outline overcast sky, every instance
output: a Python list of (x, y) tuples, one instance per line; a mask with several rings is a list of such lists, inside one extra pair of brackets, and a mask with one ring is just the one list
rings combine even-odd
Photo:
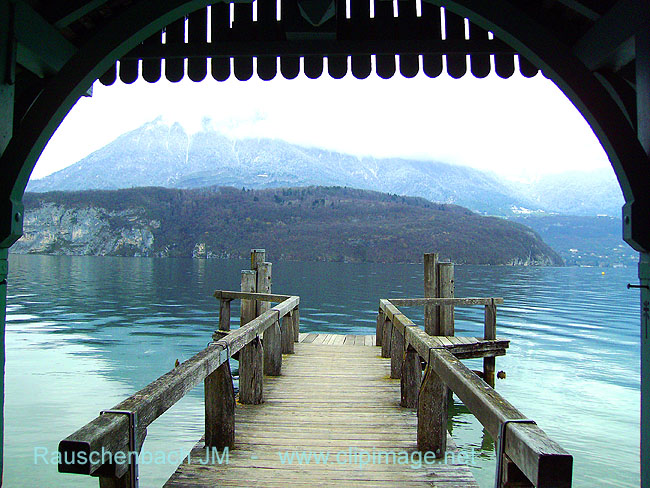
[(529, 80), (516, 75), (506, 81), (493, 74), (482, 80), (468, 75), (458, 81), (445, 75), (432, 80), (422, 74), (411, 80), (398, 76), (386, 81), (375, 76), (359, 81), (349, 75), (338, 81), (326, 75), (317, 80), (309, 80), (302, 76), (294, 80), (286, 80), (278, 76), (274, 81), (265, 82), (255, 79), (242, 83), (233, 78), (222, 84), (209, 78), (200, 83), (185, 81), (175, 84), (163, 81), (151, 85), (141, 80), (129, 86), (118, 82), (109, 88), (95, 83), (93, 97), (80, 100), (52, 138), (31, 177), (39, 178), (74, 163), (121, 135), (161, 115), (168, 122), (179, 121), (190, 131), (197, 131), (204, 117), (211, 118), (216, 128), (236, 137), (258, 136), (273, 137), (304, 145), (311, 145), (359, 155), (394, 156), (439, 161), (470, 166), (518, 179), (533, 178), (543, 174), (610, 167), (607, 157), (587, 123), (557, 87), (541, 75)]

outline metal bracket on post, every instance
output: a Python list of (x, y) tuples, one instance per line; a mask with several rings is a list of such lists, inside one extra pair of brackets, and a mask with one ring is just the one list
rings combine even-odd
[(505, 438), (506, 428), (509, 423), (517, 423), (536, 424), (535, 421), (528, 419), (513, 419), (509, 420), (505, 420), (500, 426), (497, 442), (497, 460), (495, 482), (495, 488), (501, 488), (502, 484), (501, 482), (502, 474), (503, 458), (505, 454)]
[(129, 418), (129, 453), (128, 457), (129, 461), (129, 468), (131, 480), (130, 480), (132, 488), (138, 488), (139, 483), (138, 474), (138, 467), (137, 462), (134, 462), (131, 458), (131, 453), (137, 453), (136, 430), (137, 420), (137, 416), (135, 412), (124, 410), (104, 410), (100, 411), (100, 416), (109, 413), (127, 415)]
[[(220, 350), (219, 355), (219, 360), (220, 364), (222, 364), (228, 361), (229, 361), (230, 357), (229, 345), (226, 343), (218, 343), (218, 345), (225, 346), (225, 348)], [(225, 357), (224, 355), (225, 352)]]

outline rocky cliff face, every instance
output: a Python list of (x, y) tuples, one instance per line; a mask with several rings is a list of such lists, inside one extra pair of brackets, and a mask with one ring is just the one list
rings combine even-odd
[(26, 212), (24, 224), (24, 236), (11, 248), (14, 253), (27, 253), (75, 255), (153, 256), (154, 235), (152, 231), (161, 226), (159, 221), (144, 219), (144, 209), (130, 209), (119, 211), (111, 211), (97, 207), (75, 208), (50, 203)]
[(229, 188), (182, 190), (149, 187), (111, 191), (58, 192), (25, 195), (25, 217), (24, 236), (11, 250), (17, 253), (30, 253), (166, 257), (225, 258), (246, 256), (251, 246), (264, 247), (277, 259), (355, 262), (419, 262), (424, 252), (434, 248), (446, 259), (469, 264), (561, 265), (563, 260), (528, 227), (502, 219), (481, 216), (459, 206), (435, 204), (422, 199), (337, 187), (321, 187), (248, 190)]

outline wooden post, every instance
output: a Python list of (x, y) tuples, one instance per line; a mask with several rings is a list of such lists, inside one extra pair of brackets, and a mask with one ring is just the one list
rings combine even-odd
[(282, 358), (282, 339), (279, 319), (277, 320), (263, 333), (264, 357), (264, 374), (271, 376), (278, 376), (281, 374)]
[(299, 342), (300, 320), (299, 307), (296, 307), (293, 311), (292, 315), (293, 323), (293, 338), (294, 342)]
[(418, 402), (418, 396), (422, 379), (422, 368), (419, 356), (414, 348), (409, 344), (406, 349), (404, 359), (402, 366), (401, 383), (401, 406), (408, 408), (417, 408)]
[(435, 453), (437, 458), (443, 458), (446, 450), (447, 432), (447, 401), (448, 397), (447, 388), (441, 379), (434, 371), (430, 359), (421, 385), (418, 397), (418, 414), (417, 447), (419, 451), (424, 452), (430, 451)]
[[(277, 321), (263, 333), (264, 359), (264, 373), (271, 376), (280, 376), (282, 355), (281, 333), (279, 324)], [(271, 293), (272, 267), (272, 263), (266, 262), (258, 262), (257, 259), (263, 258), (263, 254), (258, 250), (253, 250), (251, 259), (252, 265), (256, 266), (256, 291), (259, 293)], [(261, 301), (257, 301), (256, 310), (258, 316), (269, 310), (271, 306), (270, 302)]]
[(293, 324), (294, 320), (292, 316), (293, 315), (293, 311), (285, 315), (282, 319), (281, 335), (282, 347), (282, 354), (294, 354), (295, 350), (294, 347), (294, 341)]
[[(454, 298), (454, 263), (438, 263), (438, 290), (440, 298)], [(443, 306), (439, 307), (440, 311), (440, 335), (447, 336), (453, 336), (455, 327), (454, 324), (454, 307), (450, 305), (451, 306)]]
[(534, 486), (510, 458), (504, 454), (502, 467), (501, 488), (534, 488)]
[(127, 471), (122, 477), (118, 478), (107, 477), (99, 476), (99, 488), (132, 488), (134, 485), (131, 483), (130, 470)]
[[(263, 350), (261, 342), (258, 337), (241, 349), (239, 359), (239, 371), (240, 375), (239, 390), (240, 403), (258, 404), (263, 402), (262, 386), (263, 376)], [(255, 318), (256, 310), (256, 305), (254, 300), (241, 300), (241, 309), (240, 328)], [(255, 292), (256, 288), (256, 271), (252, 270), (242, 270), (241, 283), (241, 292)]]
[(265, 249), (251, 249), (251, 270), (257, 270), (259, 264), (265, 262)]
[(224, 331), (229, 331), (230, 329), (231, 302), (231, 300), (227, 299), (220, 299), (219, 327), (219, 330)]
[[(256, 284), (256, 292), (259, 293), (271, 294), (272, 268), (272, 263), (268, 262), (264, 262), (262, 263), (257, 263), (256, 273), (257, 271)], [(270, 302), (261, 301), (257, 301), (257, 317), (271, 308)]]
[(240, 350), (240, 363), (239, 370), (240, 374), (239, 387), (239, 401), (243, 404), (258, 404), (263, 403), (263, 377), (264, 371), (263, 350), (262, 343), (259, 337), (256, 338)]
[(390, 357), (391, 339), (392, 333), (392, 324), (388, 317), (384, 315), (384, 324), (382, 328), (383, 329), (382, 346), (382, 352), (381, 356), (386, 358)]
[(227, 447), (233, 448), (235, 440), (235, 396), (229, 360), (204, 379), (205, 401), (205, 447), (210, 448), (216, 448), (221, 450)]
[(378, 312), (376, 326), (376, 345), (378, 346), (382, 346), (383, 338), (384, 315), (383, 311), (380, 309)]
[(391, 378), (396, 379), (401, 377), (402, 369), (402, 365), (404, 358), (404, 345), (405, 343), (403, 334), (396, 327), (392, 327), (392, 338), (390, 355), (391, 357)]
[[(438, 253), (424, 253), (424, 298), (438, 298), (437, 274), (438, 260)], [(424, 312), (424, 323), (425, 332), (430, 335), (440, 335), (439, 328), (439, 307), (432, 305), (425, 305)]]
[[(254, 300), (241, 299), (240, 327), (253, 320), (256, 316), (256, 304)], [(241, 291), (250, 293), (256, 291), (256, 272), (253, 270), (241, 270)]]
[[(487, 340), (496, 340), (496, 305), (492, 299), (490, 304), (485, 306), (484, 338)], [(483, 358), (484, 381), (493, 388), (495, 387), (495, 356)]]

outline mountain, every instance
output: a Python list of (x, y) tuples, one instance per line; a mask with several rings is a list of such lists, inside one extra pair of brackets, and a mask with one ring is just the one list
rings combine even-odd
[(552, 212), (562, 214), (593, 217), (603, 215), (620, 218), (624, 201), (621, 190), (612, 169), (607, 168), (590, 171), (573, 171), (547, 175), (528, 183), (510, 183), (512, 190), (521, 200), (531, 202), (532, 208), (540, 208)]
[(485, 217), (458, 206), (432, 203), (424, 199), (337, 187), (319, 187), (248, 190), (232, 188), (209, 188), (182, 190), (150, 187), (107, 191), (53, 192), (41, 194), (27, 193), (24, 198), (26, 210), (24, 235), (12, 248), (12, 252), (27, 253), (145, 256), (244, 257), (252, 247), (266, 247), (271, 259), (361, 262), (421, 262), (423, 253), (435, 249), (441, 256), (457, 263), (529, 265), (562, 265), (562, 259), (532, 231), (523, 225), (494, 217)]
[(567, 265), (588, 266), (614, 266), (625, 265), (634, 266), (638, 261), (638, 254), (621, 240), (622, 224), (621, 219), (607, 216), (536, 215), (535, 215), (512, 216), (509, 219), (526, 225), (542, 236), (544, 241), (554, 249), (563, 259)]
[(363, 158), (316, 148), (306, 148), (283, 141), (270, 139), (231, 139), (211, 129), (207, 120), (201, 131), (190, 135), (177, 123), (170, 126), (158, 119), (120, 137), (77, 163), (42, 179), (30, 181), (26, 191), (35, 192), (96, 189), (117, 189), (144, 186), (158, 186), (170, 188), (194, 188), (212, 186), (230, 186), (255, 189), (306, 186), (344, 186), (421, 197), (437, 202), (458, 204), (483, 213), (499, 215), (507, 213), (512, 206), (532, 206), (531, 202), (521, 198), (495, 176), (472, 168), (427, 161), (415, 161), (396, 158), (378, 159), (370, 157)]

